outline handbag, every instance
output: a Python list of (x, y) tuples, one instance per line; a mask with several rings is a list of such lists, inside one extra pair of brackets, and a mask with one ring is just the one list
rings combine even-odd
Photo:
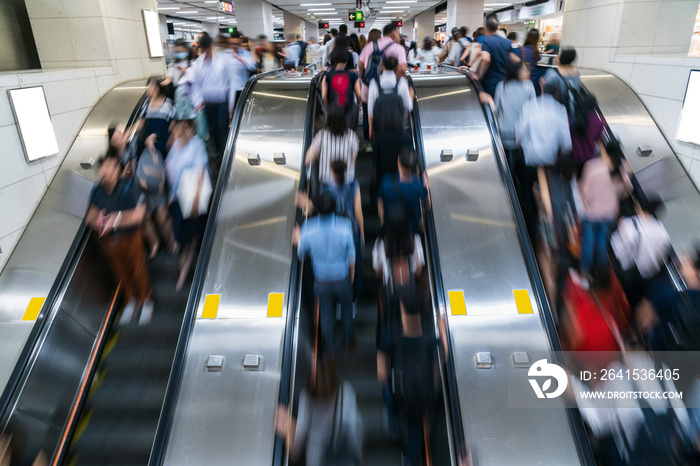
[(188, 219), (202, 215), (207, 213), (209, 204), (213, 190), (211, 180), (205, 167), (192, 167), (184, 170), (180, 178), (176, 194), (183, 218)]

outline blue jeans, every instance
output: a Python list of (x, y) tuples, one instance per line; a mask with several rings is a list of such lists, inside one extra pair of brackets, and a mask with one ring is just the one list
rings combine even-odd
[(580, 263), (580, 268), (583, 273), (590, 274), (595, 259), (596, 271), (601, 271), (609, 268), (608, 251), (608, 247), (611, 229), (614, 222), (606, 221), (591, 221), (583, 219), (582, 224), (582, 247)]
[(332, 353), (336, 351), (335, 332), (335, 307), (336, 303), (340, 304), (341, 310), (341, 318), (343, 329), (343, 336), (346, 344), (352, 343), (354, 336), (354, 326), (352, 302), (352, 288), (349, 279), (343, 281), (327, 282), (315, 281), (315, 288), (316, 294), (319, 300), (319, 322), (321, 331), (325, 345), (326, 351)]

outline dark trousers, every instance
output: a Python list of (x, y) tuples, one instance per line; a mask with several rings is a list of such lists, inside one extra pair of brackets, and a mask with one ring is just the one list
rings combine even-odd
[(222, 103), (205, 103), (204, 112), (209, 128), (210, 137), (216, 148), (218, 160), (222, 158), (225, 147), (228, 134), (228, 102), (224, 102)]
[(343, 329), (343, 336), (346, 344), (352, 343), (354, 336), (354, 328), (352, 302), (352, 288), (349, 279), (341, 281), (329, 282), (315, 281), (315, 290), (319, 303), (319, 322), (321, 331), (327, 352), (333, 353), (336, 349), (335, 334), (335, 307), (336, 303), (340, 304), (341, 310), (341, 317)]
[(610, 231), (615, 222), (605, 221), (591, 221), (583, 219), (582, 224), (582, 247), (580, 265), (582, 272), (586, 273), (590, 273), (595, 261), (595, 272), (601, 272), (605, 270), (609, 267), (608, 254), (608, 247), (610, 236)]
[(368, 111), (368, 107), (367, 103), (362, 103), (363, 119), (363, 134), (365, 141), (365, 142), (369, 142), (369, 130)]
[(152, 292), (150, 275), (147, 265), (142, 232), (140, 228), (135, 231), (108, 235), (100, 239), (101, 246), (117, 281), (121, 281), (121, 288), (125, 301), (133, 299), (141, 303), (150, 297)]
[(419, 466), (421, 464), (421, 449), (423, 442), (423, 435), (424, 431), (423, 426), (423, 416), (419, 413), (411, 413), (406, 415), (406, 442), (404, 450), (404, 465), (411, 466)]
[(537, 223), (538, 213), (537, 206), (533, 192), (534, 185), (537, 180), (537, 167), (529, 166), (522, 164), (518, 174), (520, 189), (519, 197), (521, 207), (530, 238), (533, 239), (537, 236)]

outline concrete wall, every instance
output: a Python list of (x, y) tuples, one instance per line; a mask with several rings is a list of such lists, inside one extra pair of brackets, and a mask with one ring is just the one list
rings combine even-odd
[(614, 74), (625, 81), (638, 94), (688, 170), (696, 184), (700, 186), (700, 146), (680, 142), (674, 139), (690, 70), (699, 68), (698, 59), (687, 57), (698, 5), (698, 0), (670, 1), (652, 1), (630, 0), (622, 1), (600, 0), (593, 2), (586, 0), (566, 0), (565, 5), (564, 20), (562, 32), (562, 44), (575, 46), (578, 53), (578, 67), (600, 69)]
[[(8, 73), (0, 75), (0, 139), (3, 149), (0, 159), (0, 255), (0, 271), (5, 264), (88, 114), (99, 98), (116, 85), (129, 80), (140, 79), (165, 72), (163, 58), (153, 59), (149, 57), (141, 9), (156, 10), (155, 0), (25, 0), (44, 71)], [(59, 146), (59, 154), (30, 163), (26, 162), (7, 94), (7, 89), (43, 85)]]

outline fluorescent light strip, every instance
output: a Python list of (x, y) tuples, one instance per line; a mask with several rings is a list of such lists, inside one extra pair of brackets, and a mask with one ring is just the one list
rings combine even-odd
[(335, 8), (314, 8), (312, 9), (308, 9), (308, 11), (335, 11)]
[(178, 10), (181, 8), (179, 7), (159, 7), (158, 9), (159, 11), (170, 10)]
[(197, 11), (183, 11), (179, 12), (179, 14), (196, 14), (200, 12)]
[(333, 4), (331, 3), (308, 3), (304, 4), (300, 4), (300, 6), (304, 7), (305, 6), (329, 6)]
[(393, 1), (388, 1), (385, 3), (390, 4), (398, 4), (413, 3), (417, 3), (417, 0), (391, 0)]
[[(485, 7), (494, 6), (510, 6), (513, 4), (511, 3), (485, 3), (484, 5)], [(388, 1), (387, 3), (389, 3)]]

